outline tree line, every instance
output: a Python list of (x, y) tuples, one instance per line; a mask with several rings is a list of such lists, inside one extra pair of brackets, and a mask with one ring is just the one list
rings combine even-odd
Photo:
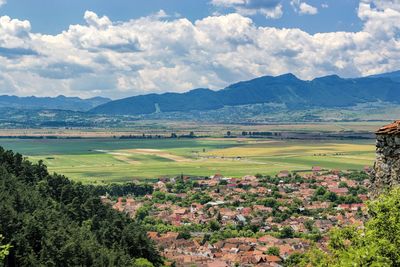
[(103, 193), (105, 189), (74, 182), (61, 175), (50, 175), (45, 165), (40, 161), (36, 164), (31, 163), (20, 154), (7, 151), (0, 147), (0, 233), (3, 237), (0, 245), (7, 244), (7, 252), (3, 251), (0, 260), (4, 262), (4, 266), (138, 266), (144, 261), (156, 266), (161, 266), (163, 261), (154, 245), (148, 238), (140, 223), (132, 220), (126, 216), (101, 203), (98, 193)]

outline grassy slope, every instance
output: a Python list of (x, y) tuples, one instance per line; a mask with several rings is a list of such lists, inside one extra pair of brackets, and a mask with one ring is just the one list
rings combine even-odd
[[(178, 175), (182, 173), (196, 175), (209, 175), (219, 172), (225, 175), (236, 176), (259, 173), (268, 174), (274, 174), (284, 169), (293, 170), (309, 169), (315, 165), (327, 168), (352, 169), (360, 169), (366, 165), (371, 165), (374, 159), (374, 146), (373, 141), (326, 141), (322, 142), (302, 141), (238, 141), (233, 139), (215, 140), (192, 140), (188, 139), (174, 140), (126, 140), (104, 139), (68, 140), (11, 140), (5, 139), (0, 141), (0, 145), (20, 152), (34, 160), (44, 159), (50, 171), (54, 171), (83, 182), (97, 182), (124, 181), (136, 178), (153, 178), (165, 175)], [(136, 153), (130, 149), (156, 149), (185, 158), (186, 161), (174, 161), (156, 152), (148, 154)], [(110, 153), (97, 152), (96, 150), (106, 150)], [(241, 156), (240, 160), (234, 159)]]

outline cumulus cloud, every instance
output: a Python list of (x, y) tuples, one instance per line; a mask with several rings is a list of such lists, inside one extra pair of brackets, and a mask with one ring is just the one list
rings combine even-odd
[[(180, 92), (199, 87), (222, 88), (231, 83), (264, 75), (276, 75), (291, 72), (304, 79), (335, 73), (345, 77), (368, 75), (398, 69), (400, 65), (400, 8), (395, 1), (372, 1), (362, 0), (358, 10), (358, 15), (365, 25), (360, 32), (337, 32), (310, 34), (299, 29), (284, 29), (257, 26), (249, 17), (236, 13), (208, 17), (192, 22), (184, 18), (169, 17), (163, 12), (149, 16), (122, 22), (115, 22), (106, 17), (87, 11), (84, 16), (86, 22), (81, 25), (72, 25), (66, 30), (56, 35), (49, 35), (31, 32), (30, 22), (13, 19), (6, 16), (0, 17), (0, 94), (35, 95), (76, 95), (84, 97), (102, 95), (115, 98), (154, 92), (176, 91)], [(218, 0), (229, 4), (229, 0)]]
[(302, 2), (299, 7), (299, 10), (300, 14), (305, 14), (314, 15), (318, 13), (318, 9), (315, 7), (308, 4), (304, 2)]
[(400, 27), (399, 20), (400, 22), (400, 1), (382, 0), (362, 0), (359, 5), (358, 14), (359, 18), (364, 22), (364, 30), (377, 36), (381, 39), (383, 38), (390, 39), (397, 35), (399, 31)]
[(96, 13), (90, 11), (86, 11), (84, 15), (84, 18), (88, 25), (94, 27), (98, 29), (105, 29), (111, 25), (112, 24), (108, 17), (104, 16), (100, 18), (98, 16)]
[(314, 15), (318, 13), (318, 9), (315, 7), (305, 2), (303, 2), (299, 0), (293, 0), (290, 2), (295, 11), (296, 12), (303, 15)]
[(282, 17), (283, 13), (281, 0), (211, 0), (211, 4), (218, 7), (233, 8), (239, 13), (243, 15), (249, 15), (262, 14), (268, 18), (275, 19)]

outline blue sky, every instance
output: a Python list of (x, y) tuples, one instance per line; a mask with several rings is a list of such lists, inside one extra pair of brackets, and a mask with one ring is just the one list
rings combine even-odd
[[(212, 15), (216, 12), (223, 14), (236, 11), (232, 8), (227, 8), (215, 6), (206, 0), (147, 0), (143, 1), (121, 0), (67, 0), (9, 0), (7, 4), (0, 10), (0, 15), (7, 15), (14, 18), (30, 20), (32, 27), (32, 31), (51, 34), (55, 34), (67, 29), (70, 24), (80, 24), (84, 23), (83, 15), (86, 10), (90, 10), (100, 15), (105, 15), (114, 21), (124, 21), (141, 17), (163, 10), (169, 14), (176, 14), (194, 21)], [(303, 15), (296, 13), (289, 1), (282, 1), (284, 12), (282, 16), (278, 19), (268, 19), (259, 13), (251, 17), (257, 25), (284, 28), (299, 28), (310, 33), (340, 31), (359, 31), (362, 27), (362, 23), (357, 14), (359, 0), (329, 0), (325, 1), (317, 0), (309, 0), (307, 3), (318, 8), (319, 12), (315, 15)], [(321, 5), (328, 5), (325, 8)]]
[(199, 0), (149, 0), (143, 1), (121, 0), (0, 0), (0, 94), (50, 96), (62, 94), (70, 96), (90, 97), (99, 95), (114, 98), (151, 93), (160, 93), (168, 91), (181, 92), (196, 88), (220, 89), (232, 83), (265, 75), (278, 75), (290, 72), (302, 79), (312, 79), (323, 75), (337, 74), (343, 77), (357, 77), (392, 71), (400, 70), (400, 0)]

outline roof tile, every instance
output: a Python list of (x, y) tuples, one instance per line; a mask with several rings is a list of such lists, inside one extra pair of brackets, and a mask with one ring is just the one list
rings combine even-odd
[(393, 134), (400, 134), (400, 120), (397, 120), (392, 123), (382, 127), (377, 131), (376, 130), (376, 134), (384, 134), (388, 135)]

